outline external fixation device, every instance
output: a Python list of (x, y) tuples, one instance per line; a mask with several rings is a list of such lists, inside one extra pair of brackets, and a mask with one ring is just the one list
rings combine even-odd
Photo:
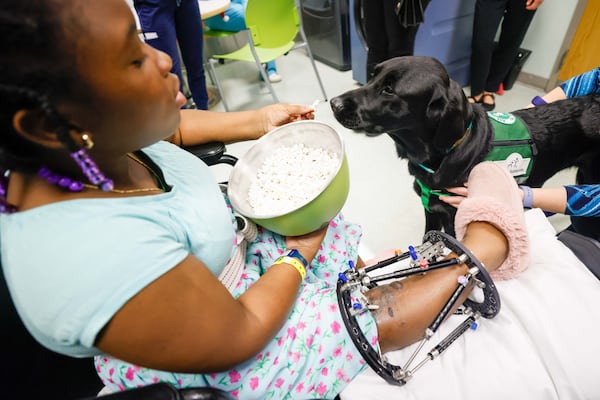
[[(339, 274), (337, 285), (338, 302), (344, 322), (356, 347), (369, 365), (379, 375), (389, 383), (396, 385), (404, 385), (420, 367), (440, 355), (459, 337), (468, 330), (477, 328), (477, 320), (481, 317), (489, 319), (495, 317), (500, 309), (500, 299), (495, 285), (484, 267), (463, 244), (453, 237), (440, 231), (431, 231), (426, 233), (420, 246), (409, 246), (409, 250), (364, 268), (356, 268), (352, 265), (348, 270)], [(467, 273), (458, 277), (457, 286), (440, 311), (425, 331), (422, 339), (406, 363), (402, 366), (391, 364), (381, 352), (374, 349), (361, 330), (356, 319), (357, 314), (379, 308), (374, 304), (370, 304), (364, 293), (385, 281), (402, 278), (456, 265), (465, 264), (469, 269)], [(467, 298), (455, 313), (465, 315), (466, 319), (429, 351), (423, 360), (412, 366), (420, 351), (436, 332), (441, 324), (452, 311), (466, 289), (472, 282), (483, 291), (483, 301), (479, 302)], [(375, 274), (376, 270), (398, 263), (407, 259), (398, 270), (391, 272)]]

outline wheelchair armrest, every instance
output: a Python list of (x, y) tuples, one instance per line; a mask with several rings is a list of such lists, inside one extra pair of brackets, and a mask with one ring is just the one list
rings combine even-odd
[(193, 146), (184, 146), (183, 148), (201, 159), (208, 165), (214, 165), (220, 163), (224, 163), (233, 166), (237, 162), (237, 158), (228, 154), (225, 154), (226, 148), (224, 142), (211, 142)]
[(219, 389), (207, 387), (178, 389), (170, 384), (163, 382), (157, 383), (138, 388), (131, 389), (94, 398), (87, 398), (82, 400), (173, 400), (233, 400), (233, 398), (226, 392)]
[(193, 388), (179, 389), (182, 400), (234, 400), (234, 398), (226, 392), (216, 388), (205, 387), (207, 388)]

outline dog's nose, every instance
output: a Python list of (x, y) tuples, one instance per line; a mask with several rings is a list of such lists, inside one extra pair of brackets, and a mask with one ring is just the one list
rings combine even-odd
[(339, 113), (344, 107), (342, 99), (339, 97), (335, 97), (330, 100), (330, 106), (333, 112), (335, 113)]

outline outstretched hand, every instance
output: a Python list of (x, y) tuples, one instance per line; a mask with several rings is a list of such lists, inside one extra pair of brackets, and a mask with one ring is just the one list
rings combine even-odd
[(263, 127), (265, 133), (266, 133), (278, 127), (291, 122), (303, 120), (310, 120), (314, 119), (314, 115), (315, 107), (307, 105), (290, 104), (278, 103), (261, 108), (260, 111), (262, 113)]

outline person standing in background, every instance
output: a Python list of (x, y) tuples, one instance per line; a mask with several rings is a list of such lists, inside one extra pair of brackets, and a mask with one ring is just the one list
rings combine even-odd
[(372, 78), (375, 65), (388, 59), (396, 57), (413, 55), (415, 40), (419, 25), (424, 21), (424, 12), (430, 0), (369, 0), (363, 2), (364, 28), (368, 50), (367, 57), (367, 81)]
[[(490, 111), (495, 108), (495, 98), (493, 93), (497, 91), (509, 71), (536, 11), (544, 0), (477, 0), (475, 7), (471, 53), (471, 96), (467, 99), (472, 103), (481, 103), (485, 110)], [(502, 23), (498, 46), (494, 48), (494, 41), (501, 19)]]
[(187, 81), (196, 109), (208, 110), (208, 96), (203, 59), (203, 30), (198, 0), (133, 0), (134, 5), (146, 42), (153, 47), (168, 54), (173, 61), (171, 72), (178, 76), (183, 90), (183, 80), (179, 50), (186, 68)]
[[(204, 22), (208, 28), (215, 30), (231, 32), (238, 32), (247, 29), (245, 21), (245, 16), (248, 0), (231, 0), (231, 6), (221, 15), (217, 15), (206, 19)], [(278, 74), (275, 61), (273, 60), (264, 65), (267, 71), (267, 74), (271, 83), (276, 83), (281, 81), (282, 77)], [(262, 75), (258, 76), (262, 79)]]

